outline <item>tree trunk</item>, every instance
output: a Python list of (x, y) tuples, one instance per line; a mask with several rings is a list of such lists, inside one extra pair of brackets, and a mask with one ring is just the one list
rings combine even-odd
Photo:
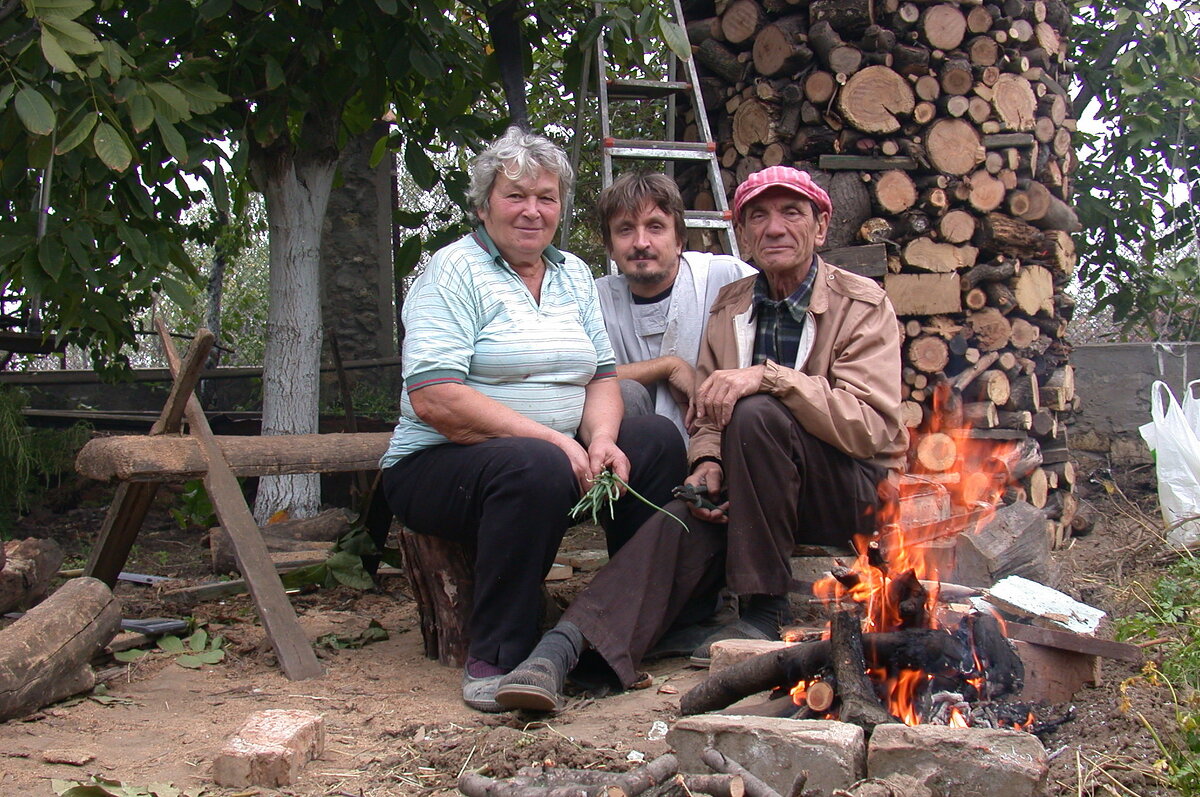
[[(266, 198), (270, 244), (269, 295), (267, 335), (264, 357), (262, 434), (311, 434), (317, 432), (319, 376), (322, 335), (320, 310), (319, 261), (321, 231), (338, 157), (329, 136), (330, 146), (299, 152), (279, 149), (252, 153), (252, 168)], [(314, 516), (320, 505), (319, 476), (313, 475), (261, 478), (255, 506), (255, 521), (264, 526), (275, 512), (286, 510), (292, 518)]]

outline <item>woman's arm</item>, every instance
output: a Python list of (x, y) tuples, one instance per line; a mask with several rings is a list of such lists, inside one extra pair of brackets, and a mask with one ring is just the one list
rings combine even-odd
[(582, 420), (579, 429), (579, 437), (587, 447), (591, 477), (610, 467), (614, 473), (626, 482), (629, 478), (630, 462), (616, 444), (624, 409), (617, 378), (606, 378), (591, 381), (585, 388), (586, 393)]
[[(495, 438), (510, 437), (526, 437), (547, 440), (565, 452), (583, 491), (590, 486), (587, 482), (597, 471), (590, 470), (588, 453), (574, 439), (528, 418), (468, 386), (457, 383), (438, 383), (409, 392), (409, 399), (417, 416), (455, 444), (469, 445)], [(585, 422), (587, 417), (587, 406), (585, 402)]]

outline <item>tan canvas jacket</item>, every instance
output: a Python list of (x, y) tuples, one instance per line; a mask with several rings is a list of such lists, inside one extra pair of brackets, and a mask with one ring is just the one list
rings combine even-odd
[[(901, 467), (908, 442), (907, 431), (900, 419), (901, 359), (897, 318), (884, 290), (874, 282), (816, 259), (818, 269), (795, 368), (768, 361), (759, 391), (779, 398), (807, 431), (853, 457), (890, 468)], [(713, 305), (698, 362), (697, 385), (716, 370), (750, 367), (756, 326), (750, 312), (755, 277), (749, 277), (723, 287)], [(689, 462), (705, 456), (721, 457), (721, 432), (707, 422), (690, 438)]]

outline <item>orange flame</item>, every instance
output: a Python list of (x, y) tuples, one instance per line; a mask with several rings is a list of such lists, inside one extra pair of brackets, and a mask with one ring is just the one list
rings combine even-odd
[[(1016, 442), (974, 438), (968, 425), (962, 423), (961, 398), (944, 383), (935, 388), (930, 418), (926, 426), (912, 437), (911, 449), (919, 455), (905, 478), (888, 480), (879, 485), (880, 503), (876, 535), (854, 537), (856, 559), (848, 568), (840, 562), (831, 574), (814, 584), (814, 594), (829, 606), (851, 601), (864, 607), (863, 632), (882, 632), (912, 626), (916, 618), (929, 627), (938, 628), (937, 613), (939, 583), (938, 564), (927, 542), (978, 529), (991, 520), (1011, 480), (1012, 464), (1019, 456)], [(926, 673), (908, 669), (895, 674), (872, 668), (869, 672), (875, 682), (885, 685), (889, 711), (911, 726), (921, 722), (915, 698), (930, 679)], [(913, 597), (911, 579), (918, 579), (925, 590), (924, 608), (897, 604), (899, 596)], [(970, 679), (982, 696), (985, 678)], [(967, 719), (955, 712), (950, 721), (967, 725)], [(975, 655), (975, 670), (983, 671)]]

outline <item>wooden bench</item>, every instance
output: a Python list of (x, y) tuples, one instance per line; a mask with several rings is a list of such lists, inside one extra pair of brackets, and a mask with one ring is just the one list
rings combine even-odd
[[(119, 484), (84, 573), (114, 586), (161, 484), (202, 478), (216, 513), (231, 540), (234, 555), (285, 675), (293, 679), (311, 678), (323, 673), (290, 605), (258, 529), (245, 502), (237, 477), (375, 471), (392, 435), (386, 432), (261, 436), (214, 436), (192, 391), (212, 342), (212, 334), (202, 329), (197, 334), (185, 361), (180, 363), (164, 326), (158, 329), (175, 379), (162, 414), (149, 434), (97, 438), (88, 442), (76, 457), (76, 470), (83, 476)], [(465, 547), (405, 531), (401, 531), (405, 567), (417, 603), (426, 655), (450, 666), (461, 666), (466, 654), (466, 625), (471, 606), (473, 558)], [(392, 517), (380, 492), (376, 491), (366, 519), (367, 530), (379, 544), (385, 539)], [(185, 416), (189, 426), (189, 435), (178, 434)]]

